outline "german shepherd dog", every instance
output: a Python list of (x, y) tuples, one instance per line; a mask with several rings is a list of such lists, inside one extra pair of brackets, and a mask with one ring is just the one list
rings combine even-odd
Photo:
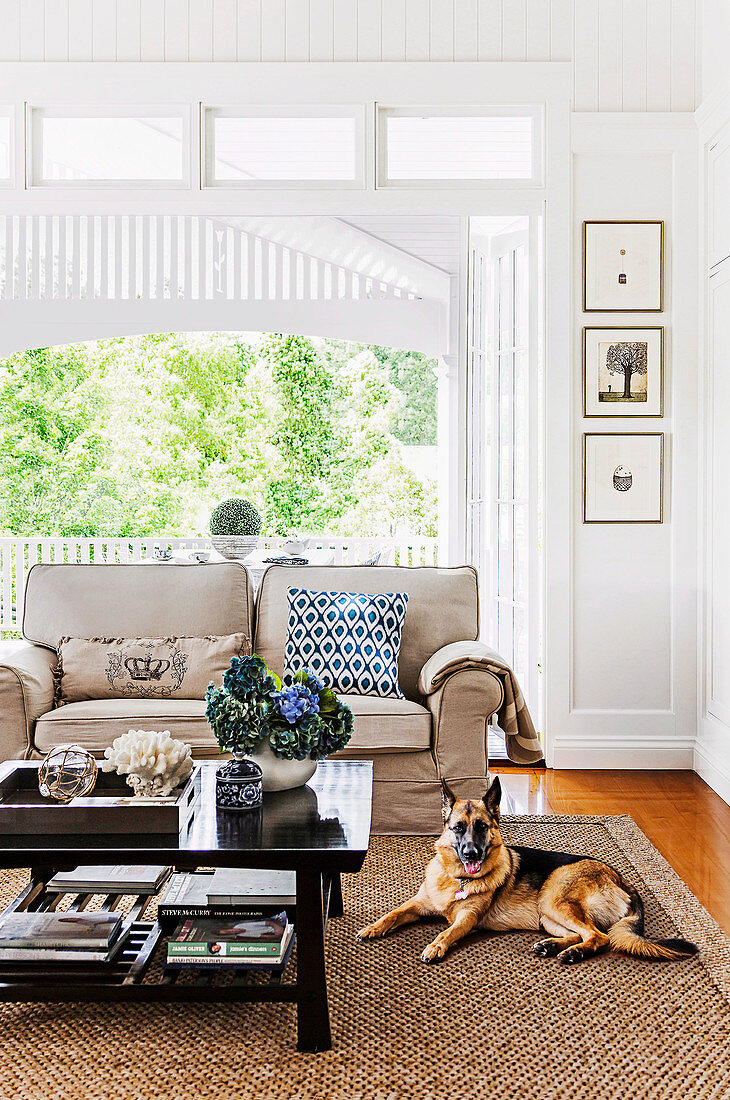
[(544, 931), (550, 934), (534, 944), (533, 953), (543, 958), (556, 957), (564, 964), (573, 964), (610, 949), (647, 959), (674, 960), (696, 954), (697, 946), (683, 939), (645, 939), (643, 902), (634, 888), (610, 865), (589, 857), (505, 844), (500, 833), (501, 782), (497, 776), (480, 801), (458, 800), (446, 784), (442, 783), (444, 830), (435, 847), (436, 854), (426, 868), (425, 879), (416, 896), (358, 932), (358, 941), (379, 937), (402, 925), (435, 916), (445, 918), (449, 924), (421, 953), (424, 963), (438, 963), (453, 945), (477, 928), (495, 931), (526, 930)]

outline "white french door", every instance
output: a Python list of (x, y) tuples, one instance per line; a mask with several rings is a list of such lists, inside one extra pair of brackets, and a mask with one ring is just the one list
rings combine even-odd
[(483, 219), (470, 241), (470, 266), (467, 440), (468, 452), (467, 544), (470, 560), (479, 569), (483, 640), (497, 650), (514, 669), (534, 715), (540, 715), (539, 680), (541, 637), (540, 532), (540, 462), (541, 458), (540, 405), (541, 372), (540, 345), (539, 219), (514, 219), (507, 228), (490, 232), (489, 219)]

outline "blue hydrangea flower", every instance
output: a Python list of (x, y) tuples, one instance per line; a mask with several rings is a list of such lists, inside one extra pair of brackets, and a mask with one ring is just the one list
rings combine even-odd
[(306, 715), (312, 714), (319, 715), (319, 697), (304, 684), (294, 683), (273, 694), (272, 699), (275, 707), (286, 721), (291, 725), (295, 725)]

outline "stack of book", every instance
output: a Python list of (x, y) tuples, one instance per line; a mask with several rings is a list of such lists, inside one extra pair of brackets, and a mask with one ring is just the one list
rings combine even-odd
[(213, 966), (217, 968), (283, 970), (288, 960), (293, 940), (293, 925), (288, 921), (286, 912), (282, 910), (279, 914), (262, 919), (240, 918), (191, 918), (181, 921), (168, 943), (167, 966), (182, 969), (189, 966)]
[(164, 930), (171, 931), (166, 964), (173, 967), (196, 965), (284, 971), (293, 943), (293, 920), (296, 898), (295, 876), (294, 872), (230, 869), (224, 868), (215, 871), (173, 875), (158, 905), (158, 918)]
[(116, 954), (125, 938), (120, 936), (123, 917), (119, 912), (13, 912), (0, 915), (0, 963), (52, 963), (61, 962), (86, 963), (108, 962)]
[(153, 865), (125, 865), (102, 865), (78, 866), (74, 870), (57, 873), (47, 884), (47, 892), (64, 893), (109, 893), (147, 895), (156, 894), (172, 872), (171, 866)]

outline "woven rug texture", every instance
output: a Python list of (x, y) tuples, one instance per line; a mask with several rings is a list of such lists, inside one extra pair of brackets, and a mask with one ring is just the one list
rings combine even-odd
[[(245, 1097), (279, 1100), (470, 1100), (492, 1098), (503, 1100), (616, 1100), (621, 1097), (661, 1100), (730, 1099), (730, 942), (629, 817), (514, 817), (505, 820), (503, 833), (510, 842), (595, 855), (616, 867), (643, 894), (650, 937), (682, 934), (700, 944), (700, 956), (679, 963), (656, 963), (609, 954), (570, 968), (530, 954), (536, 933), (474, 934), (437, 966), (422, 965), (418, 954), (439, 929), (434, 923), (406, 927), (379, 941), (356, 945), (354, 932), (417, 890), (434, 843), (429, 838), (375, 837), (361, 874), (343, 877), (346, 915), (329, 923), (326, 945), (334, 1049), (315, 1055), (296, 1052), (295, 1009), (287, 1005), (56, 1005), (0, 1004), (0, 1100), (235, 1100)], [(0, 872), (0, 900), (5, 905), (27, 881), (27, 872)]]

